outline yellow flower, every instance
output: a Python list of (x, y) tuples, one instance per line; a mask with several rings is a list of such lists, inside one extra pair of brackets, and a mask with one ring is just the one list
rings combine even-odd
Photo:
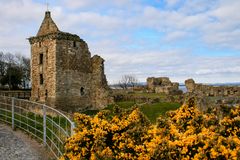
[(188, 152), (188, 148), (187, 147), (183, 147), (181, 152), (182, 154), (186, 154)]
[(211, 158), (217, 158), (218, 154), (218, 152), (217, 152), (213, 149), (210, 150), (211, 154)]

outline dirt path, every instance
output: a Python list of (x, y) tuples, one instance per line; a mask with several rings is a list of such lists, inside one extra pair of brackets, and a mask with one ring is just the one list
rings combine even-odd
[(20, 131), (14, 131), (8, 126), (4, 124), (0, 123), (0, 160), (49, 160), (48, 155), (42, 145), (41, 145), (34, 140), (31, 139), (31, 138)]

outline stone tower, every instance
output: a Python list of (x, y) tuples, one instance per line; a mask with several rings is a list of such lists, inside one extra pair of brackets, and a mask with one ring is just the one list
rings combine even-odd
[(105, 107), (109, 103), (111, 102), (111, 98), (109, 98), (107, 81), (104, 72), (104, 61), (101, 57), (96, 55), (92, 57), (86, 42), (76, 35), (60, 31), (54, 22), (51, 17), (51, 13), (47, 11), (37, 35), (28, 39), (31, 45), (31, 79), (32, 83), (31, 100), (41, 102), (51, 106), (53, 106), (66, 111), (77, 111), (87, 109), (97, 109)]

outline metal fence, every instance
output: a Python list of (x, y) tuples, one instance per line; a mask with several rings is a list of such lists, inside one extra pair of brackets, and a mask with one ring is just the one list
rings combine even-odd
[(56, 159), (63, 155), (64, 149), (64, 144), (65, 140), (73, 134), (74, 124), (68, 117), (57, 110), (48, 106), (41, 104), (25, 100), (15, 98), (11, 97), (0, 96), (0, 120), (11, 125), (13, 129), (18, 128), (25, 131), (33, 136), (45, 145), (54, 155)]
[(15, 97), (15, 98), (24, 99), (30, 99), (31, 95), (31, 91), (0, 91), (0, 96)]

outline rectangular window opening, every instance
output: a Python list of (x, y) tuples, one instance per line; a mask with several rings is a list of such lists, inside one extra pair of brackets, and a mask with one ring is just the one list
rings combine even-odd
[(40, 74), (40, 85), (42, 85), (44, 81), (43, 76), (43, 74)]
[(39, 56), (39, 64), (43, 64), (43, 55), (42, 52)]
[(76, 41), (73, 41), (73, 47), (76, 47)]

